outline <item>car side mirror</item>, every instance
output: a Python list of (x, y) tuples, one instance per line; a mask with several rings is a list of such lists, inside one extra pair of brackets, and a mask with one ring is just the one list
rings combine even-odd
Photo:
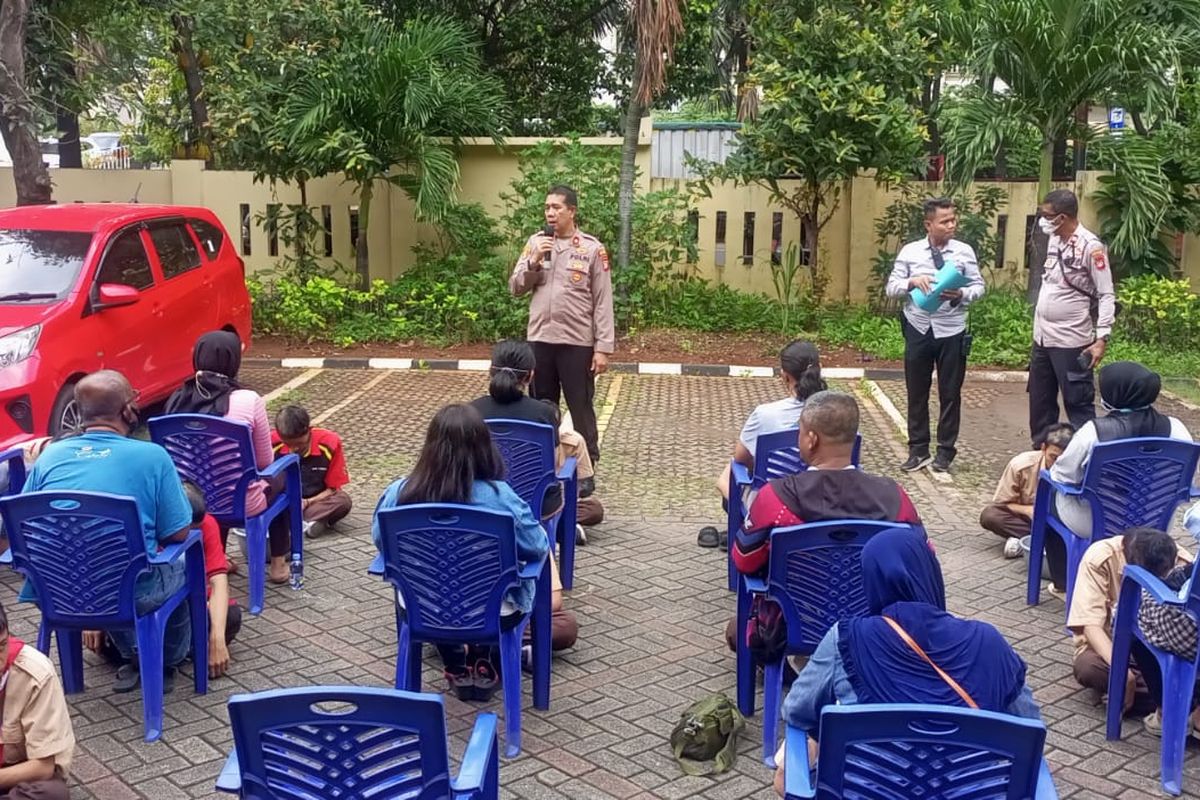
[(106, 283), (100, 285), (98, 291), (98, 299), (95, 305), (96, 310), (130, 305), (136, 303), (140, 298), (140, 291), (136, 288), (128, 285), (120, 284)]

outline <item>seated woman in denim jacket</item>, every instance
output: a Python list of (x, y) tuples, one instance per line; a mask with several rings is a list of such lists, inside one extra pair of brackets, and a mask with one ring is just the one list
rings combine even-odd
[[(862, 550), (863, 581), (870, 615), (832, 626), (798, 677), (784, 701), (783, 713), (788, 725), (806, 730), (810, 738), (810, 763), (814, 763), (821, 711), (827, 705), (869, 703), (916, 703), (964, 706), (968, 703), (900, 635), (888, 620), (894, 621), (982, 709), (1040, 720), (1040, 712), (1025, 681), (1026, 665), (994, 627), (984, 622), (960, 619), (946, 612), (944, 584), (939, 564), (925, 538), (908, 531), (889, 531), (873, 537)], [(777, 757), (776, 787), (782, 795), (783, 753)]]
[[(541, 561), (549, 550), (547, 534), (526, 503), (503, 481), (504, 465), (483, 418), (472, 406), (452, 403), (438, 411), (429, 425), (424, 445), (411, 474), (392, 483), (380, 499), (372, 525), (372, 538), (377, 548), (382, 544), (377, 513), (391, 507), (420, 503), (457, 503), (512, 514), (516, 524), (517, 560), (522, 564)], [(498, 684), (496, 666), (500, 661), (490, 646), (439, 646), (447, 680), (461, 699), (488, 699)], [(534, 580), (527, 579), (511, 590), (503, 600), (501, 625), (507, 629), (514, 627), (533, 609)]]

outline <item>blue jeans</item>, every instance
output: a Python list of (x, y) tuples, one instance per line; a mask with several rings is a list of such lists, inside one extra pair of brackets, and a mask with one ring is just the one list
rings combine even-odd
[[(141, 577), (137, 583), (136, 609), (139, 614), (147, 613), (155, 609), (185, 585), (186, 579), (183, 563), (152, 566), (149, 574)], [(164, 633), (164, 667), (175, 667), (189, 655), (191, 643), (191, 625), (189, 611), (189, 604), (186, 600), (174, 610), (168, 619)], [(133, 629), (115, 629), (107, 632), (124, 659), (132, 659), (136, 648), (136, 636)]]

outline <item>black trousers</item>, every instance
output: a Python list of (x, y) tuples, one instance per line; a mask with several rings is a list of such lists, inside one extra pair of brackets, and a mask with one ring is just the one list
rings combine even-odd
[(593, 348), (585, 346), (531, 342), (534, 351), (536, 366), (530, 394), (536, 399), (553, 401), (556, 405), (564, 394), (575, 430), (584, 438), (591, 460), (596, 464), (600, 457), (596, 416), (593, 404), (595, 389), (594, 376), (591, 371)]
[(939, 416), (937, 452), (952, 460), (957, 453), (955, 445), (960, 428), (961, 408), (961, 391), (966, 369), (966, 357), (963, 351), (964, 332), (941, 339), (934, 338), (932, 327), (923, 335), (913, 327), (902, 317), (902, 326), (906, 342), (904, 363), (907, 394), (907, 420), (910, 455), (929, 455), (931, 438), (929, 404), (933, 372), (936, 365), (938, 378)]
[(1072, 425), (1078, 428), (1095, 417), (1095, 388), (1092, 368), (1081, 370), (1077, 362), (1084, 347), (1072, 348), (1044, 347), (1035, 343), (1032, 348), (1028, 381), (1030, 434), (1035, 447), (1040, 445), (1047, 429), (1059, 420), (1058, 396), (1061, 391), (1063, 406)]

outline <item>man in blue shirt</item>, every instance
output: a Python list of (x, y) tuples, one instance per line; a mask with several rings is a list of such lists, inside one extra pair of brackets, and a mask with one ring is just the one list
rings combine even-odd
[[(30, 471), (23, 491), (62, 490), (102, 492), (134, 498), (138, 507), (147, 553), (154, 556), (162, 545), (185, 538), (191, 525), (191, 508), (174, 465), (166, 451), (157, 444), (128, 438), (139, 419), (135, 392), (122, 373), (106, 370), (87, 375), (75, 387), (75, 398), (83, 424), (83, 434), (49, 444)], [(183, 563), (151, 566), (149, 573), (140, 576), (135, 587), (138, 612), (155, 608), (185, 584)], [(173, 684), (174, 669), (189, 653), (191, 635), (188, 605), (182, 603), (170, 616), (164, 636), (164, 691)], [(135, 658), (135, 638), (133, 630), (111, 630), (109, 636), (127, 662)], [(114, 692), (129, 692), (139, 685), (137, 665), (128, 662), (118, 669)]]

